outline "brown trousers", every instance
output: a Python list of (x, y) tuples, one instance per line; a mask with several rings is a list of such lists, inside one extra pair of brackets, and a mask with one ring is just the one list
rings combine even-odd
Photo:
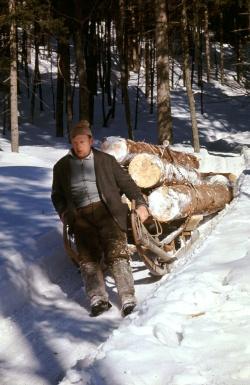
[(78, 209), (77, 217), (73, 230), (75, 237), (76, 246), (81, 260), (80, 265), (81, 273), (84, 281), (86, 293), (90, 300), (91, 305), (100, 300), (108, 301), (108, 296), (105, 286), (103, 274), (100, 263), (103, 257), (105, 262), (109, 267), (114, 278), (120, 300), (122, 305), (126, 302), (135, 302), (134, 291), (134, 284), (132, 272), (129, 262), (129, 258), (127, 250), (127, 235), (119, 227), (114, 220), (105, 206), (102, 202), (97, 202), (82, 208)]
[(119, 227), (114, 220), (108, 210), (102, 202), (96, 202), (82, 208), (78, 209), (76, 220), (74, 224), (73, 230), (75, 237), (76, 246), (81, 260), (85, 263), (90, 262), (100, 262), (103, 255), (105, 261), (108, 265), (112, 265), (116, 258), (124, 258), (128, 259), (127, 244), (127, 235)]

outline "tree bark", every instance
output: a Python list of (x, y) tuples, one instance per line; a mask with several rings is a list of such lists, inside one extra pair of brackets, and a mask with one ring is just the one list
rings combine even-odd
[(155, 0), (155, 8), (156, 30), (155, 34), (156, 36), (156, 56), (157, 78), (157, 115), (158, 137), (158, 141), (161, 145), (166, 139), (170, 143), (172, 143), (173, 137), (172, 127), (171, 106), (170, 96), (169, 73), (169, 58), (168, 35), (168, 22), (166, 6), (166, 0)]
[(57, 61), (57, 83), (56, 104), (56, 136), (59, 137), (63, 137), (64, 131), (64, 123), (63, 125), (64, 117), (64, 79), (63, 75), (64, 59), (63, 51), (64, 49), (63, 45), (64, 44), (59, 41), (58, 43), (58, 47), (57, 52), (58, 52)]
[(80, 20), (76, 25), (74, 36), (75, 53), (77, 66), (78, 70), (79, 88), (79, 119), (85, 119), (89, 120), (89, 91), (87, 85), (87, 78), (86, 63), (84, 49), (84, 37), (83, 30)]
[(128, 131), (128, 137), (133, 140), (133, 132), (131, 120), (130, 99), (129, 101), (128, 84), (129, 75), (128, 68), (128, 60), (127, 54), (128, 50), (127, 41), (128, 36), (127, 35), (127, 29), (125, 13), (125, 4), (124, 0), (119, 0), (119, 6), (120, 14), (118, 15), (117, 26), (118, 27), (117, 34), (117, 40), (120, 53), (121, 69), (121, 83), (124, 101), (125, 114)]
[(27, 48), (28, 40), (28, 36), (27, 31), (24, 30), (22, 33), (22, 63), (24, 68), (26, 85), (27, 95), (28, 99), (30, 96), (30, 87), (29, 80), (30, 80), (28, 64), (28, 52)]
[(145, 96), (148, 100), (150, 92), (150, 48), (149, 41), (147, 38), (145, 45), (145, 52), (144, 56), (145, 60), (144, 64), (145, 70)]
[(210, 47), (209, 28), (209, 20), (208, 9), (207, 5), (205, 5), (204, 14), (204, 27), (205, 43), (206, 61), (207, 82), (210, 82), (211, 67), (210, 52)]
[(67, 124), (67, 132), (69, 133), (70, 130), (72, 126), (73, 116), (73, 107), (72, 94), (71, 79), (70, 58), (70, 53), (69, 42), (67, 42), (65, 46), (64, 53), (64, 68), (63, 66), (64, 74), (64, 78), (66, 93), (66, 104)]
[(182, 24), (183, 40), (184, 71), (185, 79), (185, 83), (187, 91), (189, 105), (191, 118), (192, 127), (193, 145), (195, 152), (200, 152), (199, 136), (197, 123), (196, 116), (195, 103), (194, 96), (192, 91), (190, 74), (189, 63), (189, 52), (188, 33), (188, 29), (186, 4), (186, 0), (183, 0), (182, 7), (182, 16), (181, 20)]
[(223, 13), (221, 10), (219, 14), (220, 18), (220, 24), (219, 28), (220, 34), (220, 77), (221, 83), (223, 86), (224, 82), (224, 54), (223, 37)]
[(111, 45), (111, 19), (109, 16), (106, 25), (105, 24), (106, 29), (106, 37), (105, 41), (106, 45), (106, 49), (107, 65), (105, 77), (105, 89), (107, 96), (108, 105), (110, 106), (112, 105), (111, 88), (111, 75), (112, 63), (111, 50), (112, 52)]
[[(37, 94), (37, 87), (39, 87), (40, 101), (40, 109), (43, 108), (41, 104), (42, 102), (41, 98), (42, 98), (41, 90), (40, 88), (41, 84), (39, 85), (41, 78), (40, 80), (39, 61), (39, 43), (36, 35), (35, 38), (35, 44), (34, 42), (35, 48), (35, 61), (34, 72), (32, 89), (31, 104), (31, 118), (32, 122), (34, 121), (35, 107), (36, 98)], [(35, 32), (36, 30), (36, 24), (35, 26)]]
[(19, 152), (19, 141), (18, 118), (18, 111), (17, 88), (17, 46), (16, 25), (14, 16), (15, 14), (15, 0), (9, 0), (9, 12), (12, 19), (10, 29), (10, 115), (11, 137), (11, 148), (12, 152)]
[(155, 43), (154, 39), (151, 39), (150, 50), (150, 114), (153, 114), (154, 102), (154, 89), (155, 71)]

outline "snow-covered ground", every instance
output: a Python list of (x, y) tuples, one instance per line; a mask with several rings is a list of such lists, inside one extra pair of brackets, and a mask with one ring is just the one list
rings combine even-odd
[[(96, 318), (91, 318), (79, 272), (66, 255), (62, 243), (62, 226), (57, 217), (50, 201), (50, 193), (53, 163), (67, 152), (68, 145), (66, 140), (53, 138), (54, 122), (47, 110), (35, 125), (20, 117), (21, 144), (19, 154), (11, 153), (9, 139), (0, 137), (0, 220), (1, 259), (0, 280), (1, 305), (0, 326), (0, 385), (7, 385), (142, 385), (250, 385), (250, 343), (248, 338), (250, 331), (249, 321), (250, 311), (250, 162), (249, 103), (249, 98), (242, 90), (214, 83), (205, 89), (205, 115), (198, 115), (202, 147), (200, 158), (202, 171), (233, 172), (239, 177), (234, 201), (212, 220), (210, 231), (205, 233), (202, 241), (183, 258), (173, 265), (171, 273), (159, 279), (150, 275), (144, 264), (135, 258), (132, 262), (138, 305), (134, 313), (125, 319), (121, 317), (114, 283), (110, 276), (105, 277), (113, 306), (109, 311)], [(186, 96), (181, 90), (174, 90), (172, 98), (176, 148), (190, 150), (190, 127)], [(156, 142), (155, 115), (149, 115), (146, 102), (140, 100), (138, 127), (135, 133), (136, 139)], [(102, 127), (97, 105), (94, 133), (97, 140), (110, 135), (126, 136), (122, 105), (118, 104), (115, 121), (107, 128)]]

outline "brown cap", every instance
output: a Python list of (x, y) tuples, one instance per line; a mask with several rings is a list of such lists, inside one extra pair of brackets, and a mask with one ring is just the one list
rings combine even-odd
[(86, 120), (80, 120), (75, 126), (71, 128), (70, 133), (70, 139), (72, 140), (75, 136), (80, 135), (87, 135), (91, 137), (93, 136), (91, 131), (90, 129), (90, 125), (88, 121)]

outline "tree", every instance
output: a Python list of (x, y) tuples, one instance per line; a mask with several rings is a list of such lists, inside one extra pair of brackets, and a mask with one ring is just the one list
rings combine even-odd
[(194, 96), (192, 91), (189, 64), (189, 51), (188, 32), (187, 9), (186, 0), (183, 0), (182, 5), (182, 15), (181, 19), (183, 36), (183, 54), (185, 83), (187, 91), (189, 105), (192, 125), (193, 146), (195, 152), (199, 152), (200, 150), (199, 138), (197, 122), (196, 116), (195, 103)]
[(156, 55), (157, 77), (157, 115), (158, 135), (158, 139), (159, 143), (163, 143), (165, 139), (172, 144), (172, 136), (173, 138), (172, 129), (171, 104), (170, 97), (169, 72), (169, 64), (168, 41), (168, 22), (167, 17), (166, 4), (165, 0), (155, 0), (155, 10), (156, 26), (155, 30), (156, 40)]
[(17, 89), (17, 38), (16, 33), (15, 10), (15, 0), (9, 0), (9, 11), (11, 23), (10, 26), (10, 115), (11, 137), (11, 146), (12, 152), (19, 152), (19, 141), (18, 118), (18, 112)]

